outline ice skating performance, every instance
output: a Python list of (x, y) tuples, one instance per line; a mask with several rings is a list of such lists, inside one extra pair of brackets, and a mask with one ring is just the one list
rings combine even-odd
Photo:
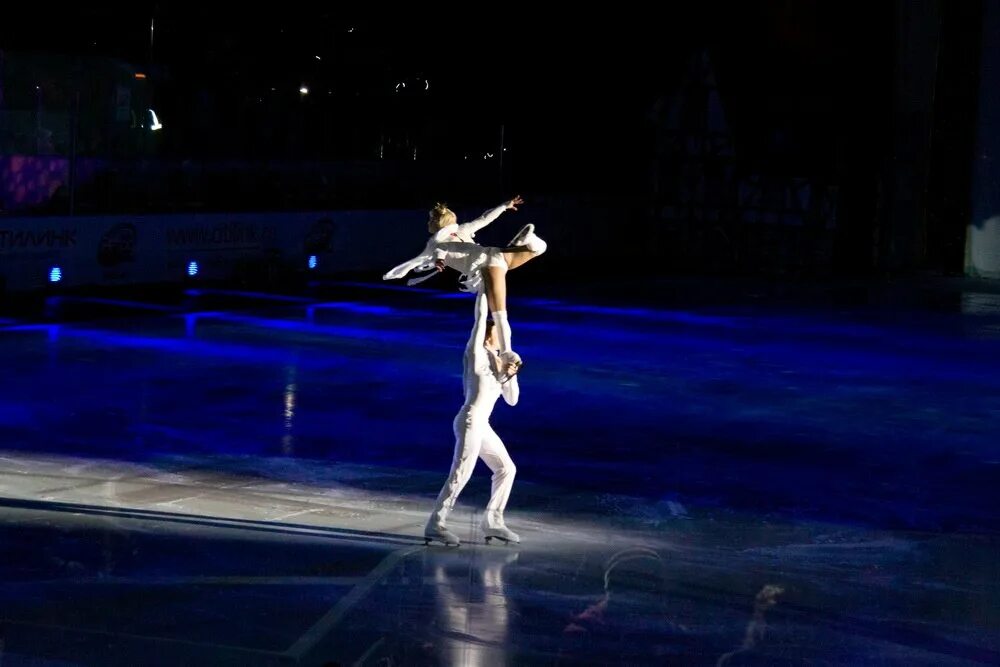
[[(495, 220), (507, 210), (516, 210), (523, 202), (519, 195), (468, 223), (458, 224), (456, 214), (440, 203), (430, 211), (428, 226), (431, 236), (421, 254), (387, 272), (382, 279), (400, 278), (412, 271), (427, 271), (426, 275), (407, 281), (412, 286), (449, 267), (462, 273), (462, 290), (476, 294), (474, 327), (464, 353), (463, 365), (464, 403), (454, 420), (455, 448), (451, 469), (424, 531), (425, 544), (438, 541), (448, 546), (458, 546), (461, 540), (447, 528), (447, 519), (460, 493), (471, 477), (477, 458), (481, 458), (493, 472), (491, 496), (481, 526), (487, 543), (495, 538), (508, 543), (519, 543), (519, 536), (504, 525), (504, 512), (515, 476), (515, 467), (503, 443), (490, 426), (489, 419), (497, 399), (502, 395), (509, 406), (517, 405), (519, 390), (516, 376), (523, 362), (511, 347), (511, 330), (507, 317), (506, 294), (506, 273), (545, 252), (547, 244), (535, 234), (533, 224), (525, 225), (506, 248), (480, 246), (474, 240), (475, 233)], [(487, 321), (487, 311), (492, 313), (493, 321)]]
[(456, 214), (442, 204), (437, 204), (430, 212), (428, 226), (431, 236), (421, 254), (394, 268), (383, 276), (384, 280), (402, 278), (411, 271), (428, 272), (424, 275), (408, 280), (409, 285), (420, 283), (446, 267), (454, 269), (462, 274), (462, 290), (473, 293), (484, 292), (496, 327), (502, 382), (516, 374), (522, 365), (522, 359), (511, 348), (511, 329), (508, 319), (506, 300), (506, 273), (522, 265), (545, 252), (547, 244), (534, 233), (534, 225), (528, 224), (513, 238), (508, 247), (502, 248), (481, 246), (474, 241), (475, 233), (495, 220), (507, 210), (516, 210), (524, 201), (518, 196), (467, 223), (458, 224)]
[(460, 493), (471, 477), (477, 458), (482, 458), (493, 473), (491, 494), (481, 526), (487, 542), (494, 538), (507, 542), (519, 543), (519, 536), (505, 526), (504, 513), (514, 480), (516, 468), (502, 441), (492, 428), (488, 420), (500, 395), (511, 407), (517, 404), (519, 393), (517, 378), (513, 377), (501, 384), (498, 367), (499, 361), (495, 326), (491, 327), (486, 317), (487, 299), (481, 291), (476, 297), (475, 323), (464, 353), (463, 365), (464, 403), (454, 420), (455, 450), (448, 478), (440, 492), (424, 533), (426, 543), (436, 540), (448, 546), (459, 546), (460, 539), (447, 528), (447, 519)]

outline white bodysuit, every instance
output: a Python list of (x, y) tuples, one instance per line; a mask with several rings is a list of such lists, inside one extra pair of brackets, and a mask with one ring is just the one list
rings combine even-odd
[(498, 218), (508, 207), (504, 204), (487, 211), (479, 217), (467, 223), (447, 225), (432, 235), (421, 254), (392, 269), (383, 276), (384, 280), (400, 278), (412, 271), (432, 271), (428, 274), (408, 281), (408, 285), (414, 285), (433, 276), (436, 260), (443, 260), (445, 265), (458, 271), (463, 275), (463, 291), (477, 292), (482, 282), (481, 269), (488, 264), (500, 262), (507, 266), (502, 257), (502, 250), (478, 245), (474, 240), (475, 233)]
[(490, 528), (498, 528), (504, 525), (503, 515), (513, 483), (516, 469), (502, 441), (489, 425), (489, 417), (498, 398), (502, 395), (510, 406), (516, 405), (519, 393), (516, 375), (502, 385), (497, 379), (495, 355), (484, 347), (487, 308), (485, 295), (480, 291), (477, 296), (475, 325), (464, 355), (463, 377), (465, 401), (453, 424), (456, 443), (450, 474), (438, 497), (429, 525), (442, 528), (459, 495), (471, 476), (477, 457), (482, 459), (492, 471), (492, 490), (483, 523)]

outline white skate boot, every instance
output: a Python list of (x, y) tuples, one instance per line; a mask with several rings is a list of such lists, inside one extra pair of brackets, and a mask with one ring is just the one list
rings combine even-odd
[(531, 251), (537, 255), (543, 254), (547, 248), (547, 243), (535, 234), (533, 224), (526, 224), (511, 241), (508, 247), (526, 246)]
[(507, 247), (514, 247), (524, 245), (526, 244), (526, 240), (534, 231), (534, 225), (529, 223), (522, 228), (509, 243)]
[(492, 539), (495, 538), (504, 542), (516, 544), (520, 542), (520, 536), (508, 528), (504, 524), (497, 527), (489, 527), (484, 524), (482, 527), (486, 543), (490, 544)]
[(445, 526), (428, 524), (425, 528), (424, 535), (425, 546), (430, 544), (433, 541), (438, 541), (449, 547), (456, 547), (460, 546), (460, 542), (459, 538), (448, 530)]
[(547, 243), (532, 231), (523, 240), (524, 245), (537, 256), (543, 254), (547, 248)]

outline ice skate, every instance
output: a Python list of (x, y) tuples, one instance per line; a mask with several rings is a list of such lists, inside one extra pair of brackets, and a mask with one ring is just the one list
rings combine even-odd
[(490, 527), (483, 525), (482, 527), (486, 543), (490, 544), (493, 538), (500, 540), (506, 543), (518, 544), (521, 541), (519, 535), (503, 525), (496, 527)]
[(458, 537), (443, 526), (435, 526), (430, 524), (425, 528), (424, 535), (425, 546), (430, 544), (434, 540), (442, 543), (448, 547), (456, 547), (460, 546), (460, 541)]

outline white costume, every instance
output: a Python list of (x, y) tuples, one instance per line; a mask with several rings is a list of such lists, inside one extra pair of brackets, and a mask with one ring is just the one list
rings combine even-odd
[(477, 457), (482, 459), (492, 471), (492, 492), (481, 524), (487, 540), (493, 537), (517, 543), (520, 537), (505, 527), (503, 515), (513, 483), (516, 469), (502, 441), (488, 423), (495, 401), (502, 395), (507, 403), (512, 406), (518, 402), (519, 391), (516, 376), (502, 385), (497, 378), (497, 364), (495, 355), (484, 347), (487, 305), (485, 296), (481, 291), (477, 296), (475, 324), (464, 354), (463, 378), (465, 401), (453, 423), (456, 442), (452, 465), (448, 478), (441, 491), (425, 530), (425, 538), (439, 540), (449, 545), (459, 545), (459, 539), (446, 529), (446, 521), (459, 495), (471, 476)]
[(432, 235), (421, 254), (392, 269), (383, 276), (384, 280), (401, 278), (411, 271), (433, 271), (428, 274), (408, 281), (407, 285), (414, 285), (423, 281), (434, 275), (435, 264), (436, 260), (443, 260), (445, 265), (458, 271), (463, 275), (463, 292), (477, 292), (482, 282), (481, 269), (489, 263), (506, 266), (499, 249), (480, 246), (474, 242), (475, 233), (498, 218), (508, 208), (506, 203), (485, 212), (479, 217), (467, 223), (447, 225)]
[[(486, 266), (495, 266), (506, 272), (508, 266), (501, 248), (481, 246), (474, 242), (475, 233), (498, 218), (509, 207), (506, 203), (487, 211), (479, 217), (467, 223), (447, 225), (433, 234), (420, 255), (392, 269), (383, 276), (384, 280), (401, 278), (411, 271), (430, 271), (425, 275), (408, 281), (407, 285), (415, 285), (435, 275), (436, 271), (435, 262), (441, 260), (445, 265), (462, 273), (462, 290), (468, 292), (480, 292), (483, 284), (482, 269)], [(522, 360), (511, 348), (511, 331), (506, 310), (497, 310), (492, 313), (497, 329), (497, 335), (501, 356), (508, 368), (517, 368)], [(536, 256), (545, 252), (547, 244), (534, 233), (534, 226), (528, 224), (511, 241), (510, 246), (527, 246)]]

